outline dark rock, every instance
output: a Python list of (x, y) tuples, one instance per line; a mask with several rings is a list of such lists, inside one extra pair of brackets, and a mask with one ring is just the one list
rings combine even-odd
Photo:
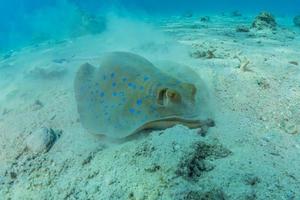
[(61, 131), (54, 131), (53, 129), (44, 127), (42, 128), (37, 130), (27, 137), (25, 141), (26, 145), (27, 148), (34, 153), (45, 153), (49, 151), (56, 141), (60, 136), (61, 135)]
[(208, 16), (203, 16), (205, 17), (201, 17), (200, 20), (202, 22), (209, 22), (210, 21), (210, 17)]
[(14, 172), (10, 172), (10, 178), (12, 179), (16, 179), (17, 178), (17, 174)]
[(239, 17), (243, 15), (237, 10), (236, 10), (232, 12), (231, 15), (231, 16), (235, 17)]
[(250, 30), (247, 26), (241, 25), (236, 27), (236, 32), (249, 32)]
[(293, 21), (294, 25), (300, 27), (300, 15), (298, 15), (294, 17)]
[(252, 22), (252, 27), (257, 29), (259, 30), (268, 29), (275, 30), (277, 25), (277, 24), (273, 15), (267, 12), (263, 12), (256, 16), (256, 17), (253, 23)]

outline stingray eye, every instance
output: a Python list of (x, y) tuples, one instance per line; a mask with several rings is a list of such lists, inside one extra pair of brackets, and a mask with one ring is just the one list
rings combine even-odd
[(173, 90), (169, 90), (171, 89), (167, 90), (167, 94), (166, 94), (168, 99), (169, 99), (173, 102), (179, 102), (181, 99), (180, 94), (177, 92)]
[(157, 103), (160, 105), (164, 105), (164, 100), (166, 96), (167, 90), (167, 88), (163, 88), (165, 89), (161, 89), (158, 91), (157, 98)]

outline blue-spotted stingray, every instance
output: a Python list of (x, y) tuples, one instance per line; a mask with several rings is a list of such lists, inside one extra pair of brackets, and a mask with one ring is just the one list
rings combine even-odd
[(191, 82), (185, 82), (170, 75), (164, 72), (155, 66), (148, 60), (136, 54), (125, 52), (112, 52), (107, 54), (101, 59), (99, 67), (95, 67), (88, 63), (82, 64), (76, 75), (74, 83), (76, 101), (81, 123), (89, 132), (104, 135), (111, 138), (121, 139), (137, 133), (144, 130), (155, 129), (164, 129), (175, 125), (180, 124), (193, 128), (212, 126), (212, 120), (200, 120), (196, 118), (201, 110), (201, 106), (197, 100), (197, 86)]

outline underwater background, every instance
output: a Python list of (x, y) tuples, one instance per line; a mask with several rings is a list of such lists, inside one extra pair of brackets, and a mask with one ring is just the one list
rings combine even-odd
[(17, 0), (7, 1), (4, 0), (0, 2), (1, 17), (0, 32), (0, 52), (11, 48), (18, 47), (46, 39), (61, 39), (67, 37), (76, 35), (73, 30), (81, 17), (80, 11), (93, 15), (104, 16), (109, 12), (121, 13), (138, 18), (141, 16), (162, 16), (195, 12), (200, 12), (204, 14), (220, 13), (231, 12), (237, 10), (244, 13), (256, 13), (265, 10), (278, 15), (292, 16), (297, 14), (300, 10), (299, 6), (300, 0), (288, 0), (290, 1), (279, 0), (272, 2), (265, 0), (244, 1), (232, 0), (226, 1), (218, 0), (214, 1), (204, 0), (193, 0), (185, 1), (177, 0), (153, 1), (115, 0), (111, 1), (95, 0), (82, 1), (78, 0), (56, 0), (34, 1)]
[[(0, 200), (54, 200), (58, 199), (143, 200), (300, 200), (300, 8), (300, 0), (213, 0), (113, 0), (109, 1), (99, 0), (0, 0)], [(159, 112), (166, 107), (167, 116), (174, 114), (175, 118), (160, 119)], [(139, 132), (143, 128), (150, 130)]]

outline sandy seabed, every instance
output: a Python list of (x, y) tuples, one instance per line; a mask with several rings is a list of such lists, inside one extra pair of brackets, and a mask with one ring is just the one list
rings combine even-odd
[[(198, 17), (185, 18), (175, 17), (157, 20), (149, 25), (135, 21), (122, 19), (114, 19), (106, 32), (100, 35), (93, 35), (56, 42), (51, 41), (27, 47), (11, 53), (0, 61), (0, 199), (128, 199), (132, 200), (153, 199), (248, 199), (300, 199), (300, 29), (292, 25), (288, 17), (279, 17), (277, 30), (259, 30), (251, 29), (247, 32), (237, 32), (236, 27), (242, 25), (250, 26), (254, 16), (233, 17), (224, 15), (212, 15), (209, 20), (202, 20)], [(167, 59), (190, 66), (205, 82), (210, 93), (211, 107), (216, 126), (209, 129), (206, 135), (199, 135), (197, 130), (192, 130), (180, 125), (161, 131), (155, 131), (146, 136), (125, 142), (115, 143), (105, 142), (100, 138), (87, 133), (81, 125), (77, 111), (73, 88), (74, 75), (81, 63), (88, 62), (97, 65), (97, 59), (100, 53), (113, 50), (130, 51), (142, 55), (154, 62), (159, 59)], [(49, 145), (44, 147), (32, 135), (38, 131), (45, 132), (50, 135), (48, 139)]]

